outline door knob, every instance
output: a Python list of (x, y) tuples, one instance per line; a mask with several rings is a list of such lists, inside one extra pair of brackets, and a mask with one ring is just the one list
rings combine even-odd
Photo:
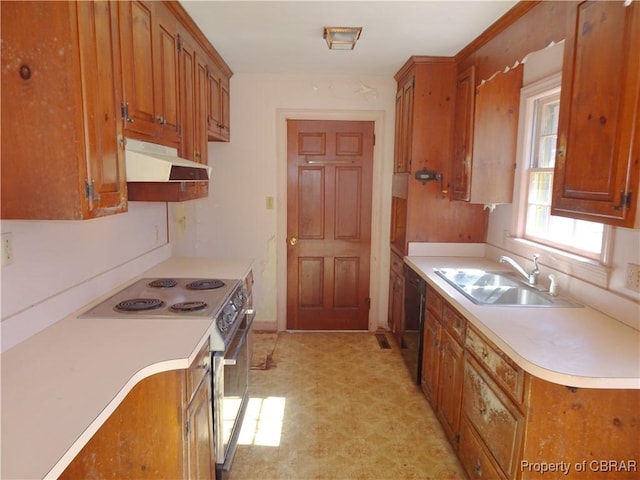
[(291, 246), (295, 246), (297, 244), (298, 240), (296, 237), (290, 237), (289, 239), (289, 243)]

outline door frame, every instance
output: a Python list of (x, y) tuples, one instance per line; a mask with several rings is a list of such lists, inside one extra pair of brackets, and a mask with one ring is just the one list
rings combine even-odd
[(277, 311), (277, 331), (283, 331), (287, 329), (286, 305), (287, 301), (287, 243), (287, 120), (327, 120), (374, 121), (375, 144), (373, 154), (371, 241), (369, 293), (371, 300), (371, 306), (369, 314), (369, 331), (376, 331), (378, 327), (386, 325), (387, 305), (388, 273), (383, 266), (389, 263), (389, 250), (388, 246), (390, 207), (384, 200), (391, 195), (390, 177), (384, 171), (385, 145), (384, 141), (386, 128), (385, 121), (385, 112), (381, 110), (362, 111), (356, 110), (282, 109), (276, 111), (276, 153), (277, 157), (276, 174), (277, 190), (276, 215), (276, 291), (280, 293), (276, 297)]

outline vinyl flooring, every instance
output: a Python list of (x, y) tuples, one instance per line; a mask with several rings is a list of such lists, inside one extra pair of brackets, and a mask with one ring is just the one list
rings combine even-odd
[(250, 401), (229, 480), (322, 479), (351, 480), (386, 479), (419, 479), (452, 480), (466, 477), (433, 412), (418, 386), (412, 384), (395, 341), (389, 336), (390, 348), (383, 348), (375, 334), (368, 333), (297, 333), (255, 334), (253, 364), (250, 374)]

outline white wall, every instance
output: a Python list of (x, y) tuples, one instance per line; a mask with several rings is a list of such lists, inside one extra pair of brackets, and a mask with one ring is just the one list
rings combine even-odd
[[(227, 143), (209, 143), (209, 162), (213, 169), (209, 197), (186, 205), (169, 205), (170, 229), (174, 252), (225, 257), (250, 257), (256, 259), (255, 278), (255, 299), (259, 306), (256, 322), (285, 329), (286, 265), (286, 152), (284, 126), (286, 118), (368, 119), (376, 121), (376, 144), (374, 158), (372, 269), (371, 293), (372, 297), (371, 328), (386, 324), (387, 276), (389, 256), (388, 239), (390, 207), (396, 84), (392, 77), (367, 77), (357, 78), (332, 76), (268, 75), (236, 74), (231, 81), (231, 141)], [(275, 197), (274, 210), (266, 209), (267, 196)], [(174, 219), (182, 222), (174, 225)]]
[(25, 221), (3, 220), (0, 225), (3, 233), (11, 232), (13, 248), (13, 263), (2, 267), (1, 275), (1, 319), (0, 331), (3, 351), (61, 319), (171, 255), (168, 241), (166, 203), (131, 202), (127, 213), (83, 221)]

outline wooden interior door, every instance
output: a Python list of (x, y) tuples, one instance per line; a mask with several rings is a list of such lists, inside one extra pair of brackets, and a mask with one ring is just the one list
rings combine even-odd
[(371, 199), (373, 160), (374, 122), (349, 121), (287, 120), (288, 185), (287, 216), (287, 328), (302, 330), (368, 330), (371, 224)]

